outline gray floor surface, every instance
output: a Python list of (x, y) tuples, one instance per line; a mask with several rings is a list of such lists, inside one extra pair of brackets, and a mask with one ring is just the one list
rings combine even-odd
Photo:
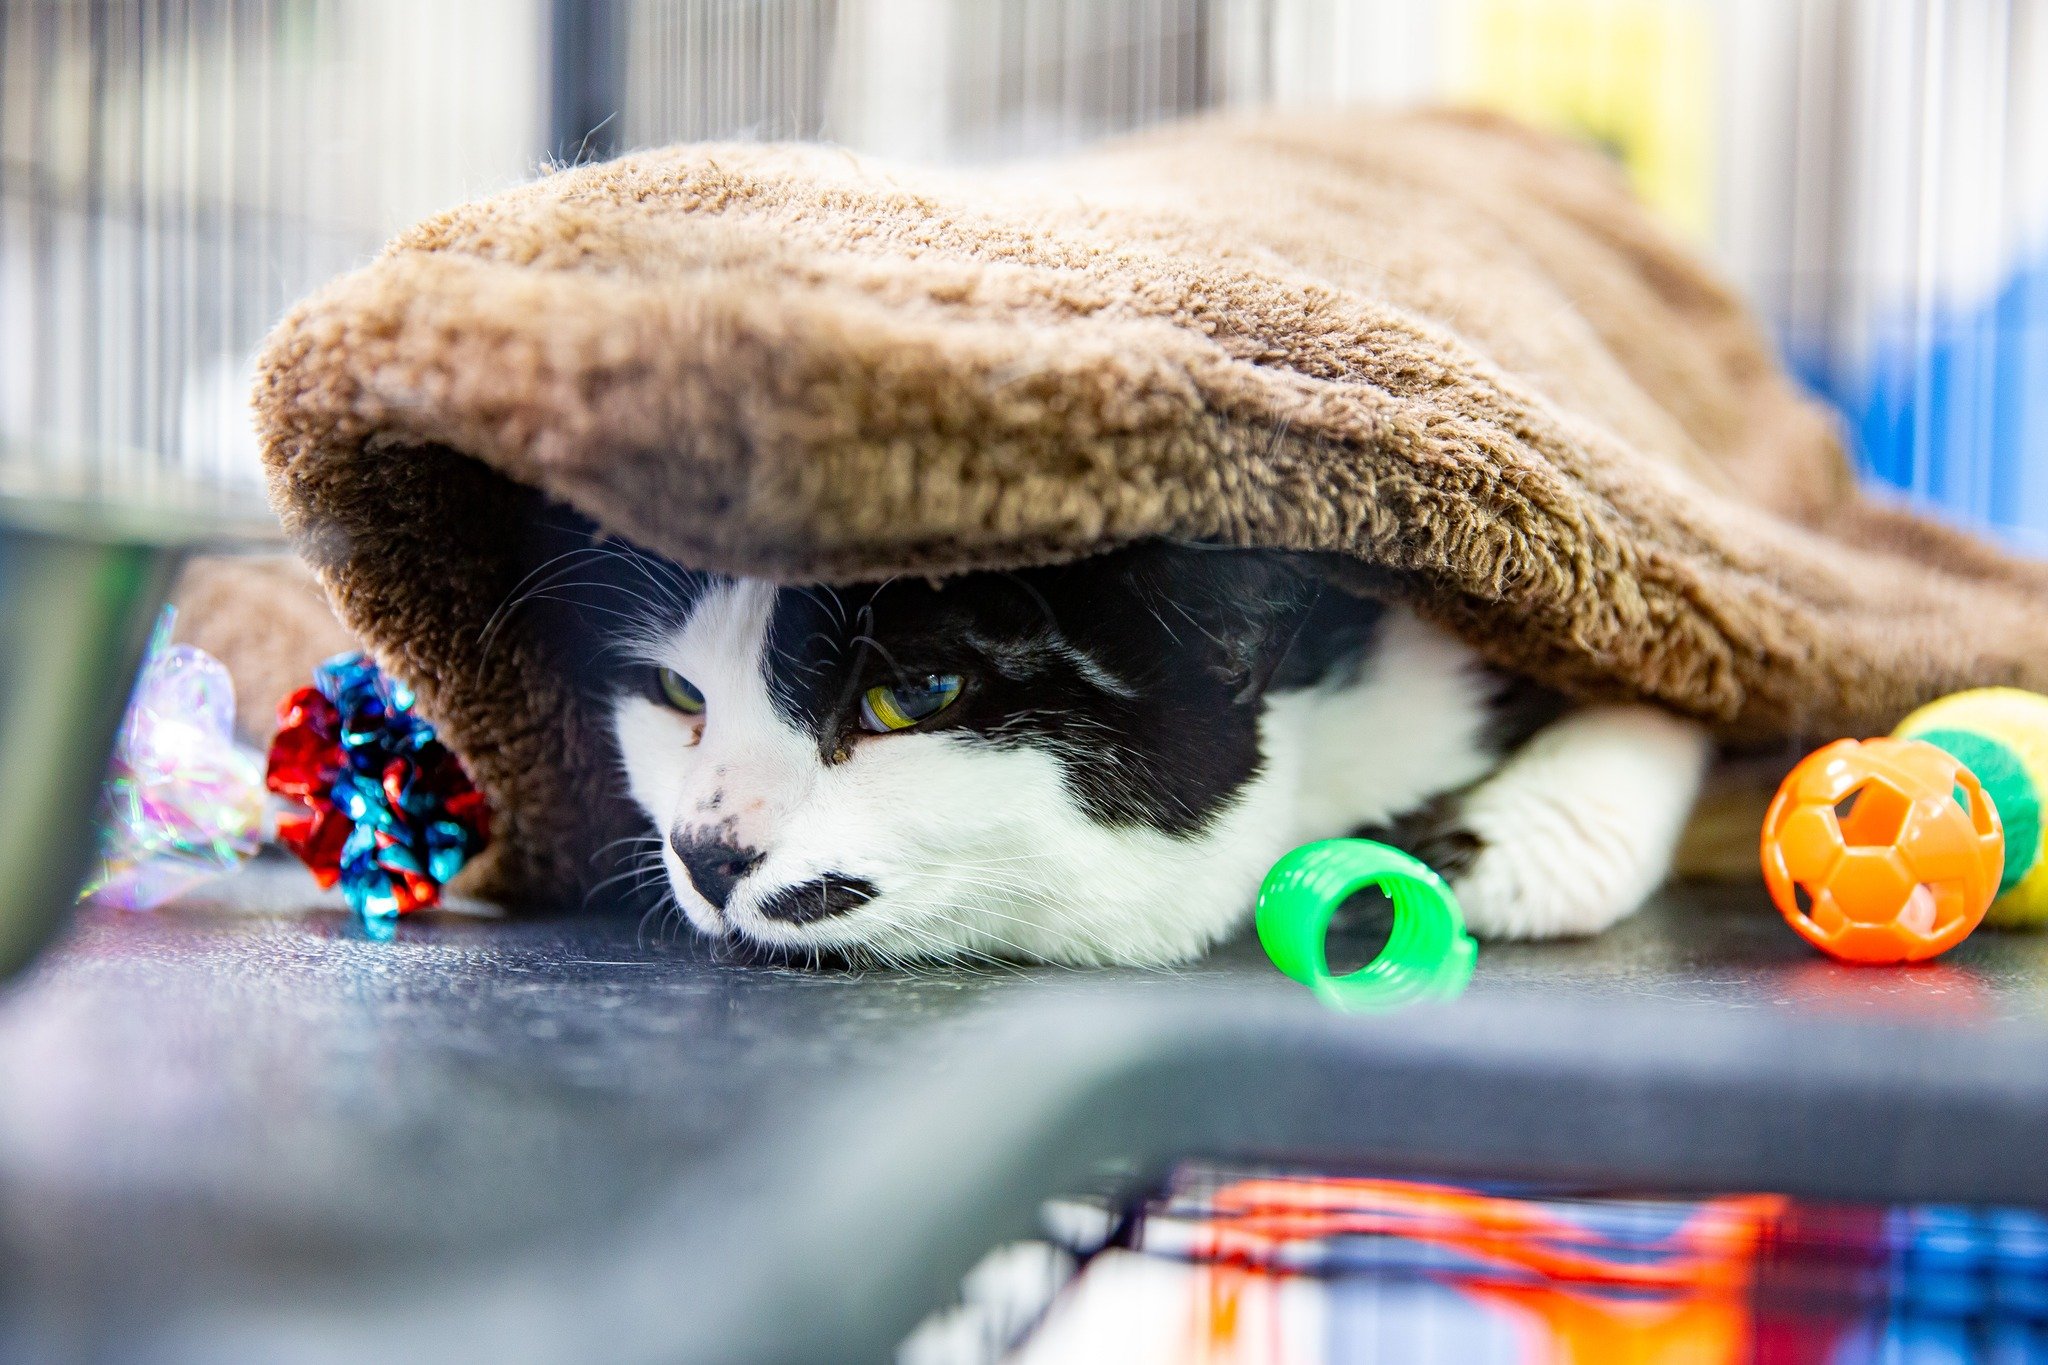
[[(394, 942), (372, 942), (292, 865), (268, 860), (191, 902), (148, 913), (86, 909), (69, 941), (0, 998), (0, 1356), (10, 1359), (363, 1359), (362, 1351), (486, 1347), (500, 1359), (800, 1357), (835, 1339), (858, 1359), (899, 1333), (979, 1249), (1020, 1230), (1031, 1200), (1070, 1182), (1144, 1178), (1175, 1155), (1264, 1155), (1514, 1168), (1685, 1184), (1743, 1180), (1861, 1196), (2036, 1197), (2043, 1181), (1993, 1170), (2005, 1145), (2047, 1132), (2048, 936), (1983, 931), (1942, 962), (1908, 970), (1841, 968), (1808, 951), (1749, 886), (1676, 887), (1627, 924), (1586, 943), (1484, 946), (1472, 991), (1454, 1008), (1367, 1020), (1334, 1018), (1267, 966), (1249, 937), (1175, 972), (990, 968), (917, 973), (788, 970), (723, 962), (673, 927), (612, 911), (530, 921), (442, 911), (408, 919)], [(762, 1322), (795, 1292), (815, 1321)], [(1846, 1158), (1826, 1148), (1847, 1133), (1869, 1151)]]

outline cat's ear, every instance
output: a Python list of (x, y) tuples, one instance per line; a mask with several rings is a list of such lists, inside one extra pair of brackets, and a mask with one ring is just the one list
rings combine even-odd
[(1260, 701), (1314, 605), (1322, 581), (1286, 553), (1197, 544), (1157, 543), (1131, 551), (1127, 573), (1139, 597), (1194, 655), (1202, 669), (1228, 689), (1234, 705)]

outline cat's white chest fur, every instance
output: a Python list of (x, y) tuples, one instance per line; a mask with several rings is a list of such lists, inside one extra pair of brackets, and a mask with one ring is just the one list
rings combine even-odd
[(1268, 733), (1271, 757), (1292, 771), (1295, 843), (1330, 836), (1332, 832), (1386, 824), (1442, 792), (1464, 787), (1484, 776), (1497, 760), (1484, 743), (1490, 685), (1469, 648), (1405, 611), (1390, 611), (1380, 646), (1356, 679), (1343, 686), (1318, 687), (1276, 696), (1268, 704)]

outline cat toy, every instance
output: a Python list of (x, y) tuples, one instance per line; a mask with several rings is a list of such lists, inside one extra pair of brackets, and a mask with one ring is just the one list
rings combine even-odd
[(261, 755), (234, 742), (234, 686), (225, 666), (197, 647), (170, 643), (175, 611), (166, 607), (156, 625), (116, 743), (103, 790), (99, 826), (99, 863), (80, 897), (130, 910), (149, 910), (233, 868), (258, 851), (265, 839), (265, 796)]
[(386, 675), (360, 652), (331, 658), (316, 670), (314, 685), (297, 691), (283, 701), (267, 764), (268, 789), (300, 805), (301, 812), (278, 822), (277, 839), (304, 862), (323, 888), (337, 885), (372, 933), (389, 934), (398, 916), (439, 901), (441, 887), (489, 841), (487, 802), (428, 723), (416, 713), (413, 691)]
[(1838, 741), (1809, 755), (1785, 778), (1765, 817), (1761, 845), (1763, 873), (1774, 903), (1796, 931), (1824, 952), (1843, 961), (1874, 964), (1925, 961), (1956, 946), (1982, 923), (2037, 924), (2048, 922), (2048, 862), (2044, 860), (2041, 793), (2048, 788), (2048, 697), (1995, 687), (1950, 695), (1909, 715), (1889, 738)]
[[(414, 695), (358, 653), (335, 656), (315, 670), (314, 685), (291, 694), (279, 708), (279, 728), (266, 758), (234, 742), (234, 684), (224, 665), (196, 647), (169, 643), (175, 615), (168, 607), (158, 623), (125, 718), (103, 794), (99, 866), (81, 897), (130, 909), (151, 909), (248, 860), (272, 837), (297, 855), (324, 889), (337, 886), (374, 937), (390, 937), (398, 915), (439, 902), (441, 887), (489, 841), (489, 808), (456, 759), (416, 710)], [(270, 829), (267, 789), (295, 807)]]
[[(1350, 1011), (1382, 1009), (1429, 999), (1448, 999), (1461, 993), (1473, 973), (1477, 946), (1465, 932), (1462, 911), (1447, 884), (1423, 862), (1389, 846), (1363, 839), (1332, 839), (1298, 847), (1277, 862), (1262, 883), (1255, 912), (1256, 931), (1267, 954), (1279, 971), (1313, 989), (1326, 1003)], [(1334, 974), (1328, 963), (1326, 937), (1333, 918), (1348, 898), (1374, 887), (1386, 894), (1394, 915), (1387, 943), (1374, 958), (1352, 973)]]

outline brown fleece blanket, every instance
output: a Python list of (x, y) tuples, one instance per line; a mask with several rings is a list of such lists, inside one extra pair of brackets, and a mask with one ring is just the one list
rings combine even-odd
[(976, 174), (907, 170), (820, 146), (690, 146), (572, 170), (430, 219), (290, 314), (264, 353), (256, 402), (277, 509), (346, 621), (417, 693), (497, 804), (499, 840), (471, 885), (501, 897), (568, 892), (620, 815), (602, 709), (574, 680), (587, 644), (545, 612), (499, 608), (587, 522), (691, 566), (813, 582), (1049, 562), (1152, 535), (1309, 551), (1344, 586), (1405, 599), (1500, 662), (1586, 697), (1646, 697), (1742, 738), (1880, 731), (1927, 697), (1972, 684), (2048, 685), (2048, 572), (1856, 494), (1831, 420), (1789, 382), (1734, 296), (1644, 215), (1599, 156), (1484, 116), (1426, 113), (1205, 120), (1119, 142), (1067, 160)]

